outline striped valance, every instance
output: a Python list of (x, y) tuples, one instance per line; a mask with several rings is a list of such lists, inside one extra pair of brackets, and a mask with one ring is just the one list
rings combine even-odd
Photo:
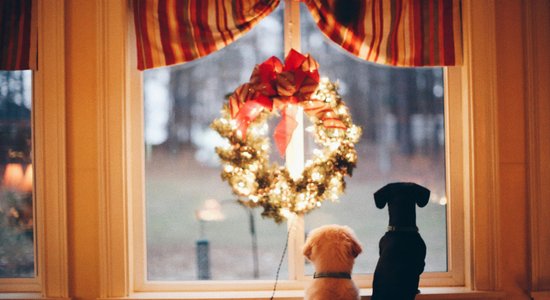
[(264, 17), (271, 13), (279, 5), (279, 0), (134, 0), (134, 17), (136, 33), (138, 58), (138, 66), (140, 70), (186, 62), (202, 57), (222, 48), (246, 33)]
[(358, 14), (353, 16), (345, 26), (335, 16), (335, 5), (329, 5), (333, 0), (307, 0), (306, 3), (316, 23), (326, 36), (346, 50), (360, 58), (373, 62), (397, 66), (447, 66), (461, 64), (461, 23), (460, 0), (341, 0), (341, 2), (349, 1), (349, 6), (340, 9), (354, 9)]
[[(460, 0), (302, 0), (307, 6), (318, 26), (328, 38), (359, 58), (378, 63), (397, 66), (445, 66), (461, 64), (461, 33)], [(224, 47), (244, 34), (279, 5), (279, 0), (133, 0), (138, 57), (138, 68), (141, 70), (181, 63), (200, 58)]]
[(36, 16), (33, 12), (33, 0), (0, 0), (0, 70), (16, 70), (35, 69), (37, 53), (36, 50), (36, 23), (33, 21)]

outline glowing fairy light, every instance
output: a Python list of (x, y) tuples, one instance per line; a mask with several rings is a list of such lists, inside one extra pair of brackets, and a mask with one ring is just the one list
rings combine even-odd
[(305, 201), (300, 201), (302, 202), (297, 202), (295, 206), (296, 211), (302, 211), (306, 208), (307, 204)]
[(321, 160), (324, 156), (324, 154), (322, 150), (318, 149), (314, 149), (313, 152), (313, 154), (317, 157), (321, 158)]
[(280, 214), (291, 223), (292, 223), (294, 219), (295, 219), (297, 215), (289, 210), (288, 208), (283, 208), (280, 210)]
[(337, 112), (339, 115), (343, 115), (348, 114), (348, 109), (346, 107), (342, 106), (340, 106), (339, 108), (338, 106)]
[(317, 181), (321, 180), (322, 179), (322, 175), (319, 172), (315, 171), (317, 172), (313, 172), (311, 175), (312, 180)]

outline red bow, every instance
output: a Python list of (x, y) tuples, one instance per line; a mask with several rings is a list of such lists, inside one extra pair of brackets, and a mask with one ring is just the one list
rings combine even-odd
[(310, 98), (317, 88), (319, 81), (318, 63), (309, 55), (304, 55), (292, 49), (286, 57), (284, 66), (278, 58), (272, 57), (255, 67), (249, 82), (238, 87), (229, 99), (231, 117), (237, 121), (237, 129), (245, 140), (248, 126), (264, 109), (272, 111), (274, 106), (282, 111), (282, 119), (275, 129), (274, 136), (275, 143), (281, 156), (284, 156), (288, 144), (297, 125), (295, 118), (297, 109), (291, 109), (293, 103), (302, 106), (305, 112), (322, 120), (325, 126), (332, 128), (341, 128), (345, 129), (345, 125), (338, 119), (329, 104), (319, 100), (314, 100)]

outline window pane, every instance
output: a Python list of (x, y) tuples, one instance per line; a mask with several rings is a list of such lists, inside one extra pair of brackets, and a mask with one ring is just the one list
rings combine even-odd
[[(306, 231), (324, 224), (334, 223), (347, 225), (354, 229), (364, 246), (364, 253), (357, 258), (354, 273), (373, 273), (378, 257), (378, 241), (385, 233), (388, 222), (387, 208), (380, 210), (375, 207), (373, 193), (388, 182), (409, 181), (418, 183), (431, 190), (431, 201), (424, 209), (417, 208), (417, 224), (421, 234), (427, 245), (426, 271), (447, 271), (446, 211), (445, 168), (443, 74), (442, 68), (395, 68), (365, 62), (346, 53), (341, 48), (325, 38), (312, 19), (306, 7), (302, 6), (301, 15), (302, 51), (311, 53), (319, 62), (321, 74), (340, 84), (340, 93), (352, 113), (354, 123), (363, 128), (363, 136), (357, 145), (358, 163), (352, 178), (347, 179), (346, 194), (342, 196), (339, 203), (326, 203), (319, 209), (306, 216)], [(309, 151), (316, 146), (311, 139), (307, 144)], [(310, 275), (314, 272), (310, 264), (305, 268)]]
[(0, 71), (0, 177), (0, 228), (0, 278), (23, 278), (34, 277), (33, 197), (32, 136), (31, 132), (32, 86), (32, 71)]
[[(214, 148), (224, 142), (218, 133), (209, 128), (210, 123), (219, 116), (226, 95), (248, 80), (255, 64), (271, 56), (283, 57), (283, 34), (282, 11), (280, 7), (244, 37), (223, 49), (197, 61), (173, 67), (144, 72), (145, 161), (147, 236), (147, 275), (149, 280), (187, 280), (208, 279), (219, 280), (250, 279), (273, 279), (286, 241), (286, 226), (263, 220), (259, 210), (250, 211), (236, 202), (227, 183), (222, 181), (220, 176), (221, 168)], [(284, 263), (280, 278), (284, 278), (288, 272)], [(259, 260), (255, 260), (254, 252), (258, 254)]]

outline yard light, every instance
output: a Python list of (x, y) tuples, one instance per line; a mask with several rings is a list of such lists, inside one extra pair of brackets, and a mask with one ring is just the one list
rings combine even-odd
[(209, 242), (205, 235), (205, 223), (212, 221), (220, 221), (226, 219), (222, 212), (220, 203), (215, 199), (206, 199), (204, 202), (202, 207), (196, 211), (196, 217), (199, 222), (199, 238), (196, 242), (197, 265), (198, 269), (198, 273), (197, 275), (199, 280), (206, 280), (211, 279), (209, 259)]

